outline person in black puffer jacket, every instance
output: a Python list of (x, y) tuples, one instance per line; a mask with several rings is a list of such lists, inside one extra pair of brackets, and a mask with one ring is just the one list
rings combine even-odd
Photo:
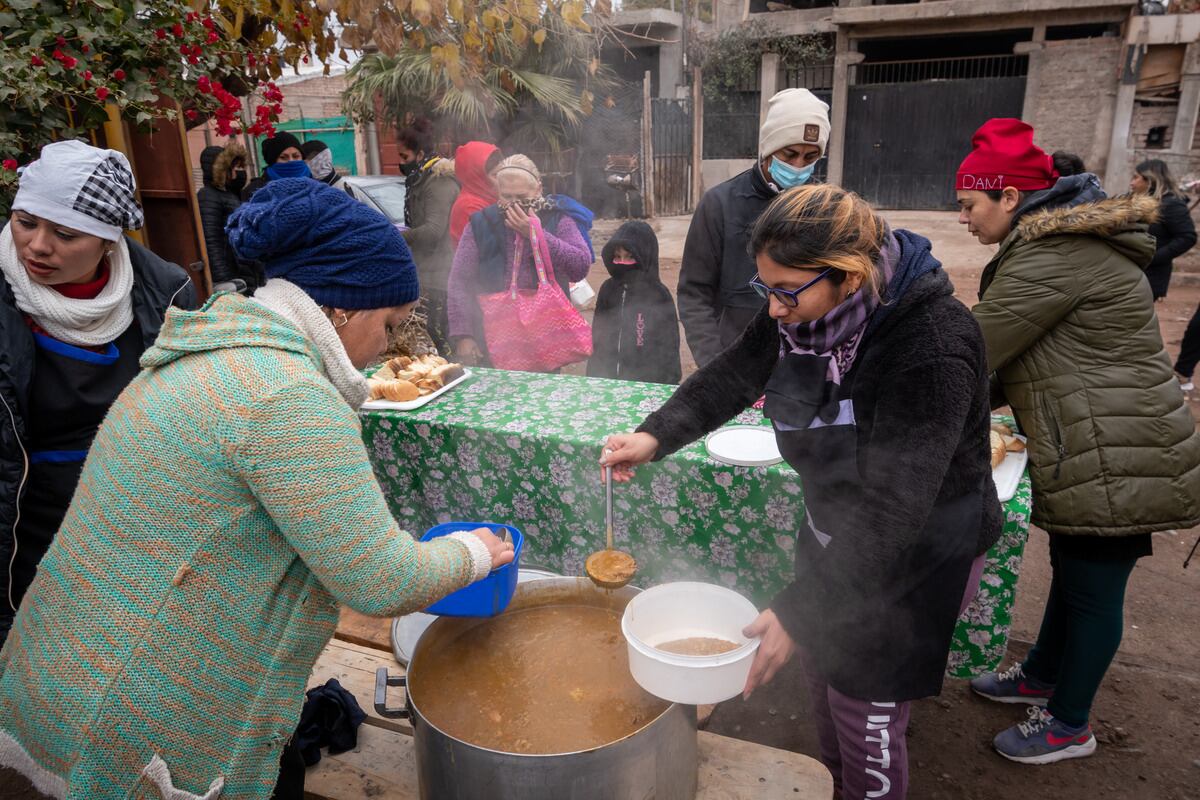
[(1160, 201), (1159, 219), (1149, 226), (1149, 233), (1156, 238), (1156, 252), (1145, 271), (1156, 301), (1164, 300), (1167, 295), (1175, 257), (1183, 255), (1197, 243), (1197, 233), (1188, 208), (1188, 198), (1178, 189), (1166, 163), (1156, 158), (1139, 163), (1129, 186), (1135, 194), (1149, 194)]
[(217, 284), (239, 279), (244, 280), (251, 289), (262, 283), (254, 266), (240, 261), (228, 241), (225, 231), (225, 224), (229, 217), (241, 204), (240, 194), (247, 181), (246, 162), (246, 151), (240, 144), (234, 143), (225, 147), (213, 146), (205, 148), (200, 157), (204, 186), (196, 192), (212, 283)]
[(143, 225), (132, 173), (125, 155), (68, 140), (44, 146), (40, 158), (22, 172), (10, 222), (0, 230), (0, 573), (0, 645), (6, 638), (15, 613), (66, 513), (93, 438), (110, 405), (138, 372), (140, 355), (155, 341), (169, 307), (195, 308), (197, 296), (184, 269), (164, 261), (122, 234)]
[(596, 304), (592, 330), (593, 354), (587, 365), (587, 376), (672, 384), (677, 384), (681, 376), (679, 323), (674, 301), (669, 290), (659, 279), (658, 241), (653, 229), (644, 221), (631, 221), (622, 225), (602, 249), (602, 259), (611, 276), (600, 288)]
[(990, 468), (988, 371), (982, 332), (968, 310), (954, 298), (952, 284), (922, 236), (890, 228), (858, 197), (826, 184), (784, 191), (758, 218), (750, 240), (757, 267), (754, 290), (770, 297), (739, 339), (691, 377), (632, 434), (609, 435), (602, 464), (618, 467), (613, 479), (628, 480), (631, 466), (668, 455), (725, 423), (765, 394), (764, 414), (772, 420), (781, 455), (801, 478), (807, 517), (799, 532), (760, 530), (760, 536), (795, 535), (795, 578), (742, 633), (762, 637), (744, 690), (746, 695), (770, 679), (795, 654), (804, 666), (823, 761), (833, 774), (836, 796), (851, 800), (873, 797), (905, 798), (908, 778), (906, 737), (911, 701), (940, 692), (955, 621), (977, 589), (986, 553), (1000, 536), (1001, 512)]

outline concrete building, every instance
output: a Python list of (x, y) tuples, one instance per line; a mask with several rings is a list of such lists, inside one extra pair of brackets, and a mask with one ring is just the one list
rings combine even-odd
[[(1017, 116), (1033, 124), (1043, 149), (1077, 152), (1113, 193), (1125, 190), (1134, 165), (1145, 157), (1163, 158), (1179, 176), (1200, 176), (1200, 153), (1195, 133), (1200, 97), (1200, 13), (1141, 16), (1141, 3), (1123, 0), (840, 0), (715, 0), (715, 29), (718, 33), (754, 20), (766, 20), (772, 35), (820, 34), (829, 37), (833, 53), (828, 63), (790, 72), (781, 69), (777, 56), (763, 56), (757, 91), (760, 102), (787, 86), (804, 86), (829, 97), (833, 127), (828, 156), (827, 179), (854, 189), (882, 207), (939, 208), (953, 205), (952, 177), (956, 165), (970, 148), (971, 132), (990, 116)], [(709, 186), (749, 165), (755, 153), (749, 143), (729, 147), (734, 158), (715, 158), (708, 140), (713, 127), (706, 119), (704, 181)], [(1191, 8), (1173, 1), (1167, 10)]]

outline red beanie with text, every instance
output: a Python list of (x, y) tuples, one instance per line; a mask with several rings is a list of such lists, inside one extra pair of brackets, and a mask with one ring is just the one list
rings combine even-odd
[(1034, 128), (1020, 120), (1011, 118), (995, 118), (984, 123), (975, 133), (972, 139), (973, 149), (960, 165), (956, 177), (956, 190), (998, 191), (1010, 187), (1025, 191), (1046, 189), (1054, 185), (1059, 177), (1051, 157), (1033, 143)]

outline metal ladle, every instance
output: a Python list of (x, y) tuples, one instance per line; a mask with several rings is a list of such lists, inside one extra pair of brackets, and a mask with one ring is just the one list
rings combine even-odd
[(615, 549), (613, 539), (613, 489), (612, 466), (605, 466), (606, 499), (606, 549), (592, 553), (585, 562), (585, 569), (589, 578), (598, 586), (605, 589), (618, 589), (627, 585), (637, 572), (637, 561), (629, 554)]

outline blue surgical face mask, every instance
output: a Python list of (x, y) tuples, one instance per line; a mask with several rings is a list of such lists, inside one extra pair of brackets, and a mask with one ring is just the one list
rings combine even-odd
[(768, 170), (776, 185), (785, 190), (791, 188), (805, 184), (813, 175), (815, 168), (814, 163), (800, 170), (773, 156)]
[(307, 177), (313, 177), (308, 164), (302, 160), (292, 160), (294, 161), (277, 162), (267, 167), (266, 172), (269, 178), (273, 180), (286, 178)]

